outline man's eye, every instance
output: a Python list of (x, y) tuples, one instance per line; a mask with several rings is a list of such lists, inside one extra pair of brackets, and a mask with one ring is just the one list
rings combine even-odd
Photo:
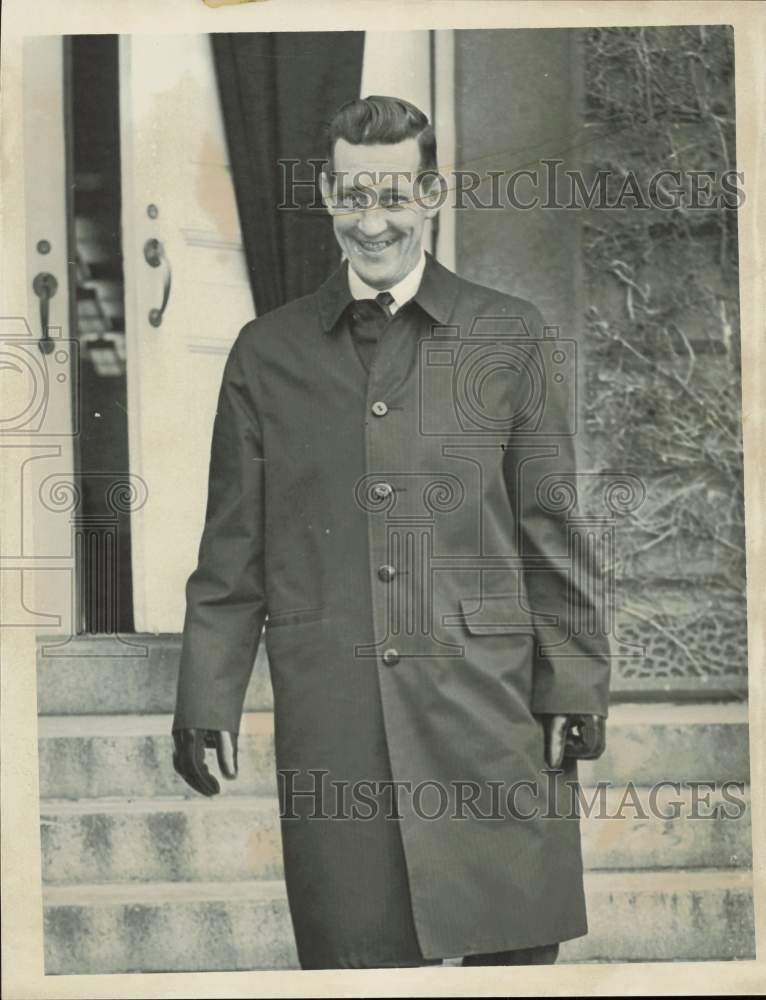
[(401, 209), (406, 207), (407, 203), (407, 199), (402, 195), (392, 195), (388, 196), (383, 196), (381, 200), (382, 206), (387, 209)]
[(348, 210), (357, 210), (366, 208), (370, 206), (372, 202), (372, 198), (368, 193), (360, 192), (353, 192), (341, 196), (338, 202), (339, 206)]

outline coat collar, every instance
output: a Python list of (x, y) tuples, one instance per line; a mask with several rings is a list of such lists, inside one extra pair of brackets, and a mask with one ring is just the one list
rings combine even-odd
[[(394, 301), (388, 305), (392, 315), (414, 297), (420, 286), (425, 268), (426, 260), (425, 250), (421, 247), (421, 252), (416, 266), (398, 282), (387, 289)], [(347, 272), (350, 289), (354, 299), (375, 298), (380, 290), (373, 288), (364, 281), (350, 265)]]
[[(420, 285), (413, 299), (420, 307), (438, 323), (447, 324), (451, 318), (457, 294), (457, 279), (453, 272), (437, 262), (430, 253), (426, 252), (426, 264)], [(353, 300), (348, 281), (348, 263), (345, 259), (332, 275), (321, 285), (316, 294), (323, 331), (328, 333), (335, 329), (342, 313)]]

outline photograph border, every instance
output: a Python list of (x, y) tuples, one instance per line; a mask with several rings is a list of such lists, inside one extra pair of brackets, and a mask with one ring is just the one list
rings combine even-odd
[[(505, 28), (704, 24), (731, 24), (735, 30), (737, 166), (744, 175), (745, 202), (739, 210), (742, 388), (747, 564), (749, 700), (753, 841), (753, 890), (757, 959), (752, 961), (563, 965), (544, 968), (402, 969), (44, 976), (43, 969), (41, 862), (39, 827), (35, 630), (9, 627), (0, 630), (1, 675), (2, 915), (3, 996), (9, 998), (170, 997), (405, 996), (726, 995), (766, 993), (766, 833), (764, 787), (766, 633), (762, 599), (766, 542), (766, 355), (763, 275), (766, 238), (763, 195), (765, 75), (762, 55), (766, 48), (766, 6), (749, 3), (573, 3), (550, 0), (545, 4), (504, 0), (395, 2), (386, 5), (385, 25), (379, 25), (381, 5), (370, 0), (323, 2), (264, 0), (221, 6), (197, 0), (131, 0), (70, 1), (65, 6), (55, 0), (6, 0), (2, 8), (1, 96), (2, 188), (0, 195), (2, 246), (0, 318), (23, 317), (27, 310), (25, 235), (25, 200), (22, 107), (22, 41), (26, 35), (113, 33), (169, 34), (251, 31), (374, 29)], [(7, 491), (2, 507), (2, 536), (10, 550), (18, 533), (20, 498)]]

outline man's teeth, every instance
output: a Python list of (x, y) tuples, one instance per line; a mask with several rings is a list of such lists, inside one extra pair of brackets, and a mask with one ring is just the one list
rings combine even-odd
[(381, 250), (392, 244), (395, 240), (391, 239), (392, 240), (370, 241), (358, 241), (364, 250), (375, 251)]

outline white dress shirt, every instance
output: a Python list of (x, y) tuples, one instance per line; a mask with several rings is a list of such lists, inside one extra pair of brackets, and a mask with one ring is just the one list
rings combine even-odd
[(389, 307), (392, 315), (417, 293), (426, 263), (425, 251), (421, 247), (421, 253), (418, 263), (408, 274), (397, 283), (388, 289), (375, 288), (369, 285), (358, 275), (349, 262), (348, 274), (349, 288), (354, 299), (373, 299), (382, 291), (389, 291), (395, 301)]

